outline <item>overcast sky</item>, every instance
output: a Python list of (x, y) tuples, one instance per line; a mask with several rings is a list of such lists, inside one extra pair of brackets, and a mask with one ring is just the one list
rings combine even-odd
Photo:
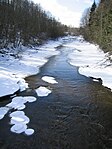
[[(41, 7), (47, 11), (51, 12), (52, 15), (57, 19), (64, 24), (69, 25), (76, 27), (78, 27), (80, 23), (80, 21), (82, 14), (86, 8), (90, 7), (92, 4), (94, 0), (32, 0), (36, 3), (40, 3)], [(95, 0), (97, 1), (99, 0)]]

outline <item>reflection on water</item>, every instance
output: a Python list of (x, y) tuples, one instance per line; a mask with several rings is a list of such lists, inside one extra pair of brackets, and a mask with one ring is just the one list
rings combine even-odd
[[(29, 83), (30, 89), (20, 94), (23, 95), (30, 95), (34, 94), (36, 96), (34, 91), (37, 87), (42, 86), (48, 87), (52, 89), (52, 93), (47, 97), (38, 97), (37, 101), (25, 109), (25, 113), (31, 120), (29, 126), (35, 130), (35, 134), (30, 137), (28, 137), (21, 135), (16, 135), (11, 133), (8, 129), (8, 124), (9, 120), (6, 118), (2, 121), (0, 121), (0, 145), (2, 148), (17, 149), (23, 148), (24, 149), (85, 149), (112, 149), (112, 93), (107, 89), (102, 86), (97, 82), (93, 82), (92, 79), (84, 77), (78, 73), (78, 68), (69, 65), (67, 61), (67, 54), (73, 50), (66, 47), (60, 47), (61, 54), (51, 58), (49, 62), (41, 69), (40, 74), (26, 78), (26, 81)], [(57, 84), (50, 84), (41, 80), (42, 76), (51, 76), (55, 77), (58, 82)]]

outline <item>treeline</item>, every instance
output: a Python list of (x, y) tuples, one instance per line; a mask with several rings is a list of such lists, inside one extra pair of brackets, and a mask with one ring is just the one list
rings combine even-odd
[(50, 38), (55, 38), (63, 35), (66, 27), (59, 22), (54, 19), (51, 15), (49, 15), (43, 10), (39, 4), (35, 4), (31, 1), (27, 0), (0, 0), (0, 48), (2, 48), (6, 47), (11, 43), (16, 47), (21, 43), (25, 45), (30, 43), (33, 44), (37, 44), (41, 41), (38, 41), (42, 39), (52, 37)]
[(80, 29), (81, 33), (85, 38), (87, 40), (92, 41), (100, 45), (100, 47), (104, 49), (106, 51), (112, 51), (112, 0), (101, 0), (98, 5), (98, 7), (95, 2), (95, 0), (91, 8), (88, 8), (84, 13), (81, 20), (81, 25)]

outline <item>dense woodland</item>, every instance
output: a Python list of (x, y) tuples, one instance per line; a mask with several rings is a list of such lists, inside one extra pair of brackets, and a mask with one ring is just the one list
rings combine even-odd
[(15, 47), (19, 46), (20, 42), (21, 43), (25, 45), (29, 44), (39, 44), (41, 40), (49, 38), (55, 38), (63, 35), (65, 30), (67, 27), (63, 25), (59, 22), (54, 19), (51, 14), (47, 13), (43, 10), (39, 4), (35, 4), (31, 1), (27, 0), (0, 0), (0, 48), (8, 47), (9, 44), (13, 45)]
[(83, 14), (81, 21), (81, 28), (80, 26), (81, 33), (85, 38), (86, 40), (97, 43), (98, 44), (106, 51), (112, 51), (112, 0), (101, 0), (98, 5), (96, 5), (95, 0), (91, 8), (86, 9)]

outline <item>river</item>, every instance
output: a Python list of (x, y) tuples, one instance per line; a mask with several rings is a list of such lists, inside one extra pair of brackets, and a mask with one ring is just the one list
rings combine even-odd
[[(0, 148), (3, 149), (65, 149), (112, 149), (112, 94), (110, 90), (102, 86), (99, 82), (95, 82), (91, 79), (79, 74), (78, 72), (78, 68), (70, 65), (67, 59), (67, 55), (72, 52), (73, 48), (61, 46), (57, 47), (61, 54), (51, 57), (50, 60), (40, 69), (40, 73), (36, 75), (25, 78), (29, 85), (29, 89), (25, 91), (18, 94), (22, 96), (31, 95), (37, 97), (37, 101), (27, 106), (25, 110), (26, 115), (30, 118), (29, 126), (35, 130), (35, 132), (32, 136), (28, 136), (21, 134), (18, 135), (14, 133), (10, 132), (9, 119), (10, 118), (6, 117), (0, 121)], [(34, 89), (38, 88), (39, 86), (43, 86), (47, 87), (53, 91), (49, 96), (45, 97), (38, 97)], [(55, 78), (58, 82), (57, 84), (50, 84), (41, 80), (42, 76), (51, 76)], [(0, 103), (1, 105), (5, 105), (8, 101), (3, 101), (5, 102)]]

